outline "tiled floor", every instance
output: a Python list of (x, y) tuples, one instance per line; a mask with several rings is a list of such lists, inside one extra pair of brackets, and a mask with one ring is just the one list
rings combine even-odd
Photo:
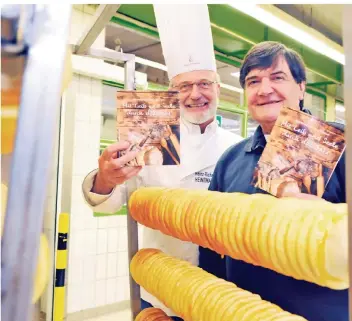
[(131, 321), (131, 311), (129, 310), (122, 310), (124, 311), (115, 312), (111, 314), (108, 314), (90, 319), (84, 320), (87, 321)]

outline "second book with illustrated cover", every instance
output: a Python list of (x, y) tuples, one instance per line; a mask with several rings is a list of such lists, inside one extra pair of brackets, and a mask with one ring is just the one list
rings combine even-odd
[(254, 185), (276, 196), (280, 197), (294, 193), (305, 193), (321, 197), (330, 178), (345, 148), (345, 139), (343, 131), (340, 130), (329, 124), (301, 111), (285, 107), (281, 109), (280, 114), (276, 122), (255, 170), (253, 180)]

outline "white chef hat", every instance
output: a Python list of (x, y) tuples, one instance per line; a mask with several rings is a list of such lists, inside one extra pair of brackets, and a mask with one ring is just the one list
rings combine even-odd
[(169, 80), (181, 73), (198, 70), (207, 70), (216, 71), (216, 64), (214, 52), (208, 8), (206, 4), (154, 4), (154, 10), (163, 53), (168, 71)]

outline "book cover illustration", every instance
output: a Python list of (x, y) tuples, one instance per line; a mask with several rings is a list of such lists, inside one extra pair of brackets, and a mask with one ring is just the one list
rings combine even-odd
[(130, 147), (126, 150), (119, 153), (121, 157), (129, 151), (139, 151), (136, 158), (126, 165), (131, 166), (158, 165), (179, 165), (181, 161), (180, 156), (180, 112), (178, 96), (178, 92), (174, 91), (119, 91), (117, 94), (117, 136), (119, 141), (129, 141)]
[(259, 160), (256, 168), (254, 172), (253, 183), (255, 186), (272, 194), (275, 196), (280, 197), (293, 193), (305, 193), (321, 197), (330, 178), (345, 148), (345, 139), (344, 132), (306, 113), (286, 107), (281, 109), (280, 114), (271, 133), (266, 146)]

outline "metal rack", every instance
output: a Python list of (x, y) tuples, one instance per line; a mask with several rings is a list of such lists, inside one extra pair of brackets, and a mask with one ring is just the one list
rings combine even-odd
[[(17, 127), (16, 146), (14, 152), (10, 178), (11, 182), (9, 193), (2, 245), (2, 316), (5, 321), (31, 320), (31, 297), (33, 286), (33, 280), (39, 244), (39, 238), (43, 220), (44, 211), (45, 193), (49, 180), (49, 165), (54, 144), (55, 130), (58, 124), (61, 96), (61, 84), (67, 45), (71, 9), (70, 5), (50, 5), (36, 7), (35, 17), (33, 26), (35, 38), (35, 42), (30, 46), (21, 95), (21, 104)], [(96, 49), (90, 48), (97, 37), (121, 5), (99, 5), (93, 20), (84, 33), (78, 43), (71, 46), (74, 54), (115, 62), (124, 62), (125, 78), (124, 89), (135, 90), (135, 56), (106, 49)], [(128, 220), (128, 253), (130, 260), (138, 250), (138, 241), (137, 224), (129, 215)], [(130, 276), (131, 298), (134, 319), (140, 308), (140, 296), (139, 287)], [(65, 201), (62, 202), (62, 210), (70, 212), (71, 194), (71, 186), (63, 186)], [(23, 47), (16, 45), (16, 49), (12, 46), (3, 47), (2, 54), (12, 54)], [(73, 148), (72, 143), (65, 140), (64, 147), (65, 152)], [(66, 131), (74, 130), (74, 123), (71, 121), (66, 124)], [(67, 168), (62, 169), (66, 173), (71, 171), (70, 163)], [(129, 184), (128, 193), (132, 192), (133, 185)]]
[[(29, 321), (32, 316), (32, 299), (33, 279), (36, 265), (40, 234), (42, 227), (46, 194), (50, 173), (50, 163), (54, 145), (55, 131), (60, 107), (62, 78), (66, 53), (71, 9), (71, 5), (35, 5), (26, 7), (33, 13), (30, 24), (26, 26), (26, 31), (31, 33), (27, 43), (28, 51), (26, 66), (24, 71), (15, 147), (13, 155), (10, 177), (10, 182), (4, 230), (2, 241), (2, 273), (1, 277), (2, 285), (2, 319), (6, 321)], [(20, 54), (10, 45), (1, 49), (3, 55)]]

